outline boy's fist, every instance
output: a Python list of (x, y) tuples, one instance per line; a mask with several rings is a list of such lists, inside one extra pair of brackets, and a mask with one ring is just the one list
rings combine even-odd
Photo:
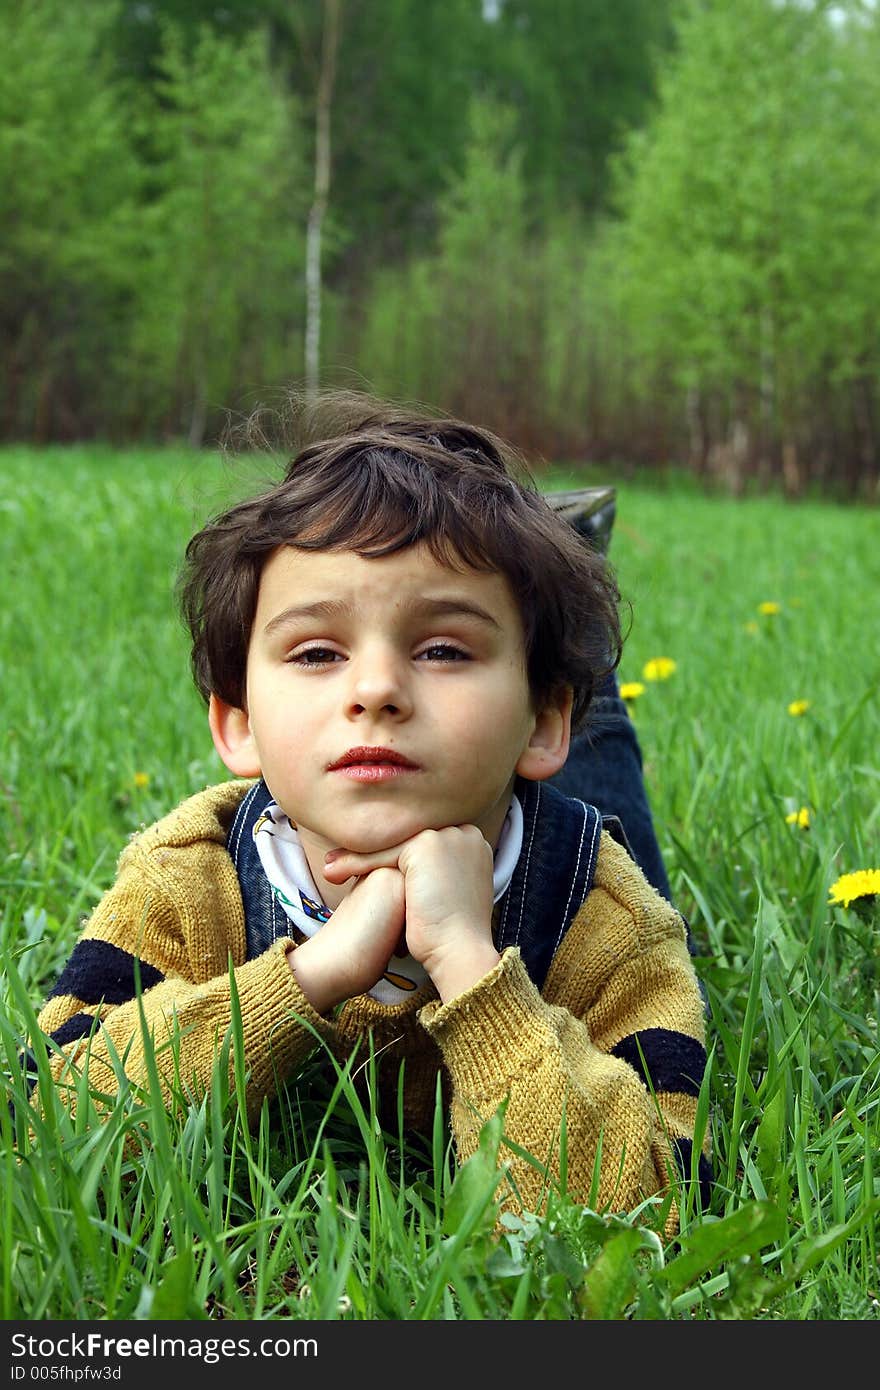
[(366, 884), (377, 872), (398, 871), (404, 885), (406, 942), (410, 954), (424, 965), (444, 1003), (472, 985), (497, 964), (499, 957), (492, 940), (493, 878), (493, 851), (479, 829), (470, 824), (420, 832), (400, 845), (368, 855), (335, 850), (325, 861), (324, 873), (328, 881), (341, 883), (355, 874)]
[(403, 932), (405, 903), (403, 875), (395, 868), (383, 867), (361, 879), (314, 936), (288, 952), (288, 962), (304, 994), (317, 1012), (323, 1013), (336, 1004), (367, 991), (381, 978)]

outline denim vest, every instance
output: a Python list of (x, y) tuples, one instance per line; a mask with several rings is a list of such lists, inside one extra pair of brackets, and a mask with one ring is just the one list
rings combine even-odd
[[(496, 909), (495, 946), (498, 951), (517, 945), (529, 975), (540, 990), (552, 960), (593, 883), (601, 830), (605, 828), (627, 847), (619, 821), (612, 817), (602, 818), (595, 807), (566, 796), (547, 783), (517, 780), (515, 791), (523, 810), (523, 845), (513, 876)], [(253, 839), (252, 830), (272, 796), (262, 780), (245, 794), (228, 832), (226, 846), (236, 868), (244, 907), (248, 960), (260, 955), (277, 939), (290, 935), (291, 925), (272, 892)]]

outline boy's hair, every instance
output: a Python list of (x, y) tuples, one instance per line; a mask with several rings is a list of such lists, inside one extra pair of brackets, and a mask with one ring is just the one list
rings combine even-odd
[(325, 396), (310, 417), (310, 439), (288, 465), (283, 480), (259, 495), (234, 505), (203, 527), (188, 543), (179, 582), (180, 607), (192, 639), (192, 670), (197, 687), (206, 701), (211, 692), (233, 707), (245, 708), (247, 656), (263, 567), (279, 546), (304, 550), (351, 550), (366, 558), (383, 556), (423, 542), (440, 563), (501, 574), (507, 579), (522, 618), (529, 685), (537, 708), (565, 685), (574, 690), (573, 727), (582, 725), (599, 679), (618, 665), (621, 652), (618, 588), (610, 567), (545, 501), (516, 450), (492, 434), (455, 419), (415, 413), (359, 395), (335, 395)]

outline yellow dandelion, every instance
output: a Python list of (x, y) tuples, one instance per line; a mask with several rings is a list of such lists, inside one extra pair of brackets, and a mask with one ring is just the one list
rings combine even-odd
[(649, 681), (660, 681), (668, 679), (675, 671), (677, 664), (673, 659), (666, 657), (659, 657), (648, 660), (644, 666), (643, 671), (644, 678)]
[(785, 819), (788, 824), (796, 825), (800, 828), (806, 830), (810, 828), (811, 816), (810, 809), (806, 807), (802, 807), (786, 815)]
[(134, 775), (133, 780), (134, 786), (140, 789), (146, 788), (149, 784), (150, 780), (150, 776), (148, 773), (141, 771), (137, 771)]
[(787, 708), (788, 714), (794, 717), (799, 717), (805, 714), (810, 707), (811, 701), (804, 699), (800, 699), (792, 701), (788, 704)]
[(775, 601), (765, 601), (759, 604), (758, 609), (759, 613), (766, 616), (772, 616), (778, 614), (781, 610), (781, 604)]
[(846, 907), (857, 900), (874, 896), (880, 892), (880, 868), (851, 872), (840, 877), (831, 885), (829, 903)]
[(620, 687), (620, 694), (624, 701), (633, 701), (637, 699), (644, 693), (645, 687), (641, 682), (634, 681), (622, 683)]
[(744, 626), (744, 630), (750, 635), (756, 635), (759, 631), (759, 624), (754, 621), (747, 621)]

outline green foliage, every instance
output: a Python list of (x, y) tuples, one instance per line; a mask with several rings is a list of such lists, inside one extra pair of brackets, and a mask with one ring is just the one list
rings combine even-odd
[(471, 111), (471, 139), (461, 176), (453, 181), (441, 202), (437, 252), (412, 262), (402, 271), (383, 274), (366, 309), (358, 353), (370, 365), (372, 382), (394, 384), (394, 390), (436, 400), (456, 400), (464, 414), (468, 382), (478, 389), (486, 364), (491, 362), (494, 388), (505, 405), (515, 410), (515, 392), (532, 349), (527, 330), (527, 278), (521, 273), (524, 236), (524, 196), (519, 157), (513, 145), (511, 113), (484, 102), (474, 102)]
[[(541, 6), (503, 6), (507, 64), (490, 100), (475, 99), (465, 160), (437, 203), (437, 245), (375, 275), (350, 322), (358, 333), (353, 363), (376, 388), (418, 395), (502, 429), (533, 451), (599, 459), (617, 455), (662, 465), (675, 458), (741, 492), (753, 477), (801, 495), (814, 483), (840, 494), (875, 495), (880, 447), (876, 423), (880, 307), (875, 226), (880, 148), (877, 13), (861, 6), (694, 2), (681, 6), (674, 47), (658, 67), (658, 97), (644, 126), (617, 118), (622, 153), (613, 160), (613, 198), (602, 216), (585, 216), (589, 126), (602, 104), (571, 101), (572, 83), (544, 93), (547, 72), (562, 73), (587, 29), (549, 19)], [(618, 11), (595, 41), (599, 53), (619, 19)], [(328, 360), (343, 360), (339, 338)], [(562, 191), (563, 164), (571, 177)]]
[[(150, 194), (142, 216), (141, 304), (134, 335), (135, 358), (151, 391), (152, 417), (160, 407), (175, 433), (185, 431), (193, 444), (201, 444), (210, 411), (224, 410), (240, 386), (259, 392), (298, 368), (302, 349), (295, 334), (301, 315), (307, 176), (299, 143), (294, 104), (271, 74), (264, 35), (260, 30), (235, 40), (220, 38), (204, 28), (188, 47), (179, 32), (168, 27), (148, 105), (141, 114), (142, 146)], [(129, 388), (137, 393), (142, 373), (133, 372)]]
[[(304, 226), (313, 178), (314, 107), (324, 11), (318, 0), (295, 6), (239, 0), (219, 8), (202, 0), (160, 0), (148, 7), (122, 0), (35, 4), (14, 0), (0, 17), (0, 32), (12, 57), (0, 82), (0, 166), (6, 197), (1, 219), (0, 294), (5, 323), (0, 429), (5, 437), (184, 436), (196, 444), (222, 427), (225, 412), (272, 392), (302, 371)], [(553, 209), (591, 207), (601, 200), (606, 153), (643, 108), (651, 80), (649, 50), (666, 35), (666, 3), (591, 6), (587, 24), (579, 6), (505, 5), (495, 17), (479, 0), (385, 0), (379, 5), (352, 2), (343, 7), (338, 66), (331, 117), (332, 185), (325, 241), (325, 373), (415, 380), (422, 395), (468, 406), (484, 381), (490, 415), (515, 412), (534, 437), (563, 416), (557, 395), (545, 413), (533, 368), (536, 337), (561, 302), (568, 311), (555, 333), (558, 344), (583, 338), (569, 293), (583, 227), (569, 229), (557, 287), (558, 236), (552, 228), (546, 255), (539, 223)], [(472, 348), (462, 371), (446, 348), (447, 322)], [(414, 372), (402, 346), (429, 338)], [(406, 255), (418, 258), (401, 280), (391, 269)], [(582, 413), (567, 399), (567, 421)]]
[[(800, 445), (809, 437), (813, 399), (846, 407), (852, 384), (878, 375), (878, 270), (875, 208), (880, 190), (880, 112), (877, 62), (880, 25), (858, 5), (828, 6), (745, 0), (738, 4), (692, 2), (683, 6), (676, 51), (661, 71), (658, 109), (646, 129), (630, 134), (626, 157), (618, 166), (617, 204), (621, 219), (607, 252), (633, 369), (644, 393), (657, 395), (659, 382), (669, 378), (679, 390), (672, 408), (683, 422), (686, 395), (708, 441), (721, 442), (735, 423), (759, 438), (758, 450)], [(793, 466), (807, 470), (819, 462), (803, 460)]]
[[(619, 0), (380, 0), (345, 0), (330, 120), (331, 184), (322, 245), (321, 377), (422, 399), (500, 429), (533, 455), (684, 465), (733, 491), (779, 484), (789, 493), (876, 497), (880, 470), (880, 265), (875, 225), (880, 186), (880, 10), (859, 0)], [(322, 1), (100, 0), (9, 0), (0, 13), (0, 38), (9, 57), (0, 76), (0, 438), (216, 439), (230, 410), (244, 410), (304, 374), (304, 231), (314, 183), (315, 110), (324, 16)]]
[[(440, 202), (436, 250), (376, 274), (365, 294), (353, 353), (374, 390), (435, 402), (468, 418), (478, 419), (545, 459), (554, 451), (600, 456), (612, 436), (613, 422), (626, 415), (631, 428), (635, 393), (628, 378), (629, 365), (617, 344), (614, 301), (601, 241), (577, 213), (559, 213), (534, 229), (514, 111), (478, 100), (471, 107), (471, 135), (463, 169)], [(329, 350), (329, 361), (343, 359), (339, 335)]]
[[(0, 44), (5, 55), (0, 74), (0, 293), (4, 327), (0, 359), (0, 428), (8, 438), (23, 432), (37, 438), (70, 436), (81, 410), (87, 420), (102, 418), (123, 383), (129, 334), (130, 260), (140, 172), (128, 129), (125, 92), (115, 77), (107, 43), (116, 10), (111, 0), (47, 0), (41, 4), (13, 0), (0, 8)], [(115, 339), (117, 353), (109, 362), (104, 346), (108, 336)]]
[(207, 25), (219, 37), (241, 39), (250, 32), (261, 29), (280, 8), (278, 0), (225, 0), (221, 8), (212, 0), (153, 0), (147, 5), (138, 0), (118, 0), (113, 46), (121, 70), (149, 86), (155, 75), (155, 64), (161, 57), (165, 30), (169, 24), (173, 25), (188, 47), (195, 45)]
[(593, 213), (604, 204), (607, 191), (609, 159), (627, 130), (641, 125), (654, 92), (657, 63), (669, 48), (671, 37), (669, 0), (619, 0), (611, 6), (603, 0), (501, 0), (491, 46), (495, 59), (490, 89), (498, 99), (516, 109), (518, 142), (524, 153), (524, 170), (533, 222), (546, 227), (561, 210)]
[[(358, 283), (365, 269), (422, 249), (436, 228), (436, 202), (461, 168), (468, 131), (468, 110), (471, 96), (482, 89), (489, 57), (489, 34), (479, 0), (381, 0), (381, 4), (347, 0), (342, 9), (339, 59), (332, 118), (333, 178), (330, 203), (348, 238), (339, 272), (346, 288)], [(321, 6), (313, 0), (289, 20), (294, 46), (290, 51), (291, 81), (314, 95)]]
[(307, 187), (295, 103), (272, 74), (264, 32), (223, 39), (203, 30), (187, 46), (174, 28), (165, 29), (153, 86), (146, 91), (121, 78), (111, 46), (119, 10), (114, 1), (31, 4), (17, 1), (0, 10), (0, 38), (9, 57), (0, 76), (0, 178), (5, 189), (0, 214), (0, 297), (4, 318), (0, 426), (7, 436), (63, 437), (144, 429), (187, 435), (198, 444), (209, 420), (216, 426), (237, 391), (261, 392), (297, 371), (300, 363), (301, 284)]

